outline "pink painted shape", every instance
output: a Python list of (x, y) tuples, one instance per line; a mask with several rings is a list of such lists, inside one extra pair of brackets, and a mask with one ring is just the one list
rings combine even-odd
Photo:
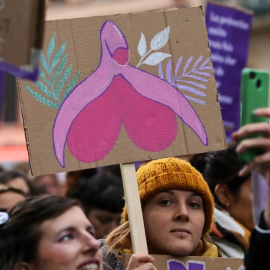
[[(69, 130), (72, 123), (77, 116), (86, 105), (94, 100), (104, 92), (108, 88), (112, 81), (114, 76), (120, 73), (122, 67), (115, 61), (111, 58), (113, 53), (117, 50), (117, 44), (123, 49), (129, 50), (128, 49), (125, 39), (120, 29), (112, 22), (106, 20), (101, 30), (101, 46), (102, 54), (100, 62), (95, 72), (94, 72), (72, 90), (72, 92), (68, 95), (59, 109), (54, 124), (52, 138), (53, 136), (53, 143), (55, 155), (58, 161), (62, 167), (65, 167), (64, 156), (64, 150)], [(106, 39), (110, 40), (109, 45), (106, 41)], [(127, 54), (126, 52), (124, 58), (126, 58)], [(117, 55), (117, 60), (120, 58)]]
[(68, 146), (71, 153), (75, 157), (80, 161), (87, 162), (94, 162), (100, 160), (110, 152), (117, 140), (122, 122), (129, 137), (137, 147), (147, 151), (161, 151), (167, 148), (175, 140), (177, 132), (177, 124), (175, 114), (167, 107), (158, 103), (143, 97), (119, 74), (114, 79), (107, 91), (101, 96), (86, 106), (73, 122), (68, 135)]
[(109, 86), (112, 80), (111, 76), (104, 77), (104, 70), (98, 68), (94, 73), (81, 83), (75, 87), (73, 91), (70, 94), (65, 100), (60, 108), (56, 117), (53, 129), (53, 137), (54, 149), (56, 157), (63, 168), (64, 166), (64, 150), (68, 133), (71, 125), (74, 120), (83, 108), (92, 101), (94, 100), (104, 92), (106, 91), (106, 87), (110, 87)]
[(133, 87), (143, 96), (147, 98), (170, 107), (182, 120), (182, 121), (192, 129), (200, 139), (204, 145), (208, 145), (208, 140), (206, 132), (198, 116), (193, 108), (184, 96), (176, 89), (165, 81), (151, 74), (142, 71), (136, 68), (129, 65), (122, 70), (123, 75), (127, 81), (132, 82)]
[[(193, 108), (180, 92), (166, 82), (155, 76), (133, 67), (128, 64), (129, 56), (128, 46), (124, 36), (120, 29), (112, 22), (106, 20), (101, 30), (101, 49), (102, 53), (99, 65), (95, 72), (93, 73), (77, 86), (73, 90), (70, 94), (64, 101), (60, 108), (56, 117), (53, 129), (53, 143), (56, 158), (62, 167), (64, 167), (64, 152), (66, 141), (69, 136), (68, 143), (72, 153), (77, 156), (79, 160), (86, 160), (86, 162), (96, 161), (102, 159), (114, 145), (117, 139), (119, 132), (119, 118), (114, 116), (119, 114), (120, 108), (118, 114), (112, 113), (117, 108), (123, 106), (120, 119), (125, 125), (128, 134), (135, 145), (149, 151), (161, 151), (159, 149), (165, 149), (165, 145), (169, 146), (176, 136), (177, 128), (177, 123), (173, 124), (172, 111), (176, 113), (198, 136), (206, 146), (208, 143), (207, 135), (199, 118)], [(107, 127), (99, 128), (101, 135), (94, 131), (93, 127), (98, 128), (99, 122), (90, 118), (92, 114), (95, 119), (95, 109), (102, 109), (98, 105), (90, 105), (96, 102), (111, 108), (112, 96), (106, 100), (98, 101), (108, 92), (114, 92), (118, 94), (117, 98), (126, 103), (114, 102), (118, 104), (110, 114), (106, 115), (106, 111), (98, 113), (98, 119), (103, 119), (107, 116), (110, 120)], [(160, 130), (153, 123), (157, 124), (155, 117), (160, 113), (160, 119), (163, 119), (161, 107), (166, 108), (164, 113), (169, 117), (168, 127), (159, 121)], [(134, 100), (139, 100), (138, 96), (141, 96), (139, 103), (147, 105), (141, 107), (142, 113), (129, 112), (130, 108), (139, 106)], [(138, 95), (126, 96), (126, 91), (132, 89), (137, 91)], [(148, 132), (145, 141), (140, 131), (142, 127), (146, 128)], [(157, 141), (167, 132), (168, 141)], [(93, 154), (89, 153), (92, 151), (86, 144), (92, 144), (95, 150)], [(115, 86), (115, 81), (126, 86), (120, 87)], [(110, 90), (112, 81), (113, 85), (112, 89), (116, 88), (122, 91)], [(155, 101), (155, 106), (149, 105), (150, 100)], [(134, 123), (134, 117), (143, 120)], [(116, 79), (119, 74), (122, 79)], [(76, 132), (77, 128), (83, 133)], [(115, 129), (109, 125), (116, 125)], [(151, 107), (155, 111), (149, 111)], [(86, 125), (83, 129), (80, 125)], [(84, 135), (87, 139), (81, 139)], [(82, 155), (77, 153), (81, 151)], [(160, 132), (161, 135), (155, 134)]]
[(127, 63), (129, 59), (129, 52), (128, 50), (123, 48), (120, 48), (116, 50), (113, 55), (113, 59), (120, 65), (124, 65), (127, 64)]
[(112, 98), (112, 100), (107, 96), (114, 83), (112, 83), (107, 91), (102, 96), (90, 103), (82, 110), (72, 123), (70, 130), (68, 134), (67, 143), (69, 149), (73, 156), (79, 160), (85, 162), (94, 162), (100, 160), (108, 154), (117, 141), (121, 127), (121, 122), (115, 110), (116, 106), (118, 106)]

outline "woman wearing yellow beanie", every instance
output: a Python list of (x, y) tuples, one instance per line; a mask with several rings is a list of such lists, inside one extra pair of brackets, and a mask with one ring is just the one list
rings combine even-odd
[[(176, 158), (165, 158), (149, 162), (137, 171), (137, 176), (139, 191), (142, 207), (147, 243), (150, 254), (154, 254), (178, 256), (197, 256), (218, 257), (218, 252), (217, 247), (207, 241), (208, 234), (210, 230), (213, 217), (214, 201), (208, 186), (200, 173), (187, 162)], [(104, 265), (104, 269), (123, 270), (122, 262), (123, 254), (128, 253), (133, 254), (127, 211), (125, 206), (122, 216), (122, 225), (109, 234), (102, 246)], [(149, 255), (149, 259), (137, 259), (141, 263), (152, 262)], [(137, 269), (156, 269), (142, 267)]]

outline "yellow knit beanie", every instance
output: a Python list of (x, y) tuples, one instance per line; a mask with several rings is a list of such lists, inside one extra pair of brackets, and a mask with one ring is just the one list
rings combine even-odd
[[(211, 230), (211, 226), (213, 218), (214, 204), (214, 200), (207, 183), (199, 172), (186, 161), (176, 158), (162, 158), (164, 159), (154, 160), (139, 168), (136, 174), (138, 183), (139, 193), (142, 205), (146, 201), (162, 190), (175, 189), (193, 191), (200, 195), (202, 198), (204, 203), (205, 221), (202, 236), (206, 235)], [(122, 215), (122, 223), (128, 220), (127, 210), (125, 205)]]

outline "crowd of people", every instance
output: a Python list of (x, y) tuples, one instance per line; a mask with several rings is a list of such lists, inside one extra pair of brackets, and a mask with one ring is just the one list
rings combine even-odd
[[(132, 254), (126, 270), (155, 270), (154, 259), (150, 254), (178, 256), (189, 256), (243, 258), (247, 269), (266, 269), (269, 261), (270, 240), (270, 196), (258, 224), (254, 220), (252, 211), (253, 199), (253, 189), (251, 179), (251, 171), (256, 169), (262, 174), (269, 185), (270, 155), (270, 127), (268, 123), (258, 123), (245, 126), (232, 134), (236, 143), (229, 144), (226, 150), (194, 155), (185, 160), (175, 157), (160, 159), (141, 164), (136, 173), (141, 203), (146, 237), (149, 254), (134, 254), (128, 214), (124, 199), (124, 194), (119, 166), (113, 166), (66, 173), (66, 187), (61, 189), (56, 175), (41, 176), (31, 179), (19, 171), (1, 171), (0, 179), (0, 270), (49, 270), (74, 269), (85, 270), (89, 269), (124, 270), (123, 259), (126, 254)], [(264, 153), (254, 158), (250, 163), (244, 163), (238, 156), (246, 150), (255, 147), (263, 149)], [(270, 110), (265, 108), (255, 110), (256, 115), (270, 118)], [(252, 133), (261, 133), (264, 137), (245, 138)]]

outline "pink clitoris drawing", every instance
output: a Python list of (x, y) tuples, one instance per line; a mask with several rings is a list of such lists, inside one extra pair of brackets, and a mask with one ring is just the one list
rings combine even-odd
[(162, 79), (128, 64), (129, 60), (129, 49), (124, 35), (118, 26), (113, 21), (106, 21), (100, 30), (101, 50), (100, 63), (96, 70), (82, 82), (76, 86), (66, 98), (59, 109), (54, 123), (52, 136), (55, 156), (62, 167), (65, 167), (65, 159), (64, 155), (66, 142), (71, 153), (77, 160), (88, 163), (95, 162), (104, 158), (112, 149), (116, 143), (123, 125), (129, 138), (137, 147), (147, 151), (155, 152), (167, 149), (175, 139), (178, 131), (177, 122), (177, 116), (194, 131), (204, 145), (208, 145), (208, 139), (204, 128), (198, 116), (193, 108), (183, 95), (174, 87)]

